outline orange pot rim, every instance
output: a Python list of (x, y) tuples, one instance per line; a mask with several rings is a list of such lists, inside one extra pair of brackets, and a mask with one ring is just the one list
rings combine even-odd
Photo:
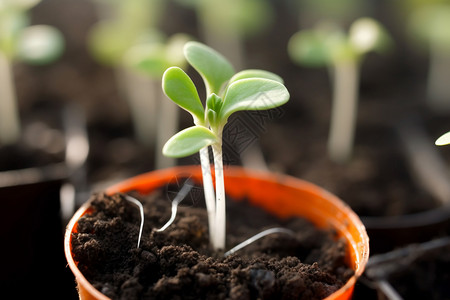
[[(355, 244), (349, 235), (344, 236), (348, 244), (348, 251), (354, 251), (356, 256), (354, 263), (354, 275), (337, 291), (326, 298), (326, 300), (337, 299), (350, 299), (357, 280), (363, 273), (369, 257), (369, 239), (364, 225), (360, 219), (347, 204), (334, 195), (312, 183), (286, 175), (245, 169), (237, 166), (227, 166), (225, 172), (225, 181), (227, 177), (236, 177), (255, 178), (259, 180), (277, 182), (288, 187), (295, 188), (299, 184), (312, 190), (320, 196), (329, 200), (346, 216), (349, 224), (353, 224), (358, 232), (360, 241)], [(200, 166), (180, 166), (167, 169), (153, 171), (136, 176), (118, 183), (106, 189), (106, 193), (111, 194), (119, 191), (123, 192), (142, 189), (144, 186), (149, 190), (162, 186), (171, 178), (175, 175), (184, 174), (188, 175), (193, 174), (197, 174), (196, 182), (201, 176)], [(78, 290), (81, 296), (80, 299), (93, 299), (106, 300), (110, 299), (92, 286), (92, 285), (84, 276), (78, 268), (72, 256), (71, 249), (71, 234), (74, 230), (78, 220), (89, 210), (90, 203), (86, 202), (76, 212), (66, 227), (64, 242), (65, 254), (68, 264), (78, 283)], [(146, 183), (152, 180), (152, 184), (149, 187)]]

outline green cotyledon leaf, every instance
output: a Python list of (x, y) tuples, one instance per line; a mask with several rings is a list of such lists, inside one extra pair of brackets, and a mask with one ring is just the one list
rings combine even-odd
[(215, 134), (210, 130), (205, 127), (201, 126), (192, 126), (181, 131), (170, 138), (166, 143), (163, 148), (163, 154), (169, 157), (173, 157), (178, 158), (188, 156), (196, 153), (205, 147), (213, 144), (217, 142), (218, 140)]
[(263, 78), (250, 78), (239, 80), (231, 84), (226, 91), (220, 112), (219, 118), (224, 124), (232, 113), (244, 110), (262, 110), (274, 108), (284, 104), (288, 101), (290, 96), (285, 86), (281, 82)]
[(174, 102), (182, 108), (189, 112), (193, 115), (194, 121), (197, 124), (203, 124), (204, 118), (204, 109), (200, 99), (198, 95), (197, 90), (194, 84), (190, 78), (183, 70), (178, 67), (171, 67), (164, 72), (162, 80), (162, 85), (164, 93)]
[(268, 71), (257, 69), (248, 69), (239, 72), (232, 76), (228, 83), (229, 84), (241, 79), (252, 78), (264, 78), (273, 80), (277, 81), (281, 83), (284, 83), (283, 79), (278, 75)]
[(222, 87), (235, 73), (234, 69), (225, 57), (213, 49), (205, 45), (198, 42), (190, 41), (184, 45), (184, 52), (186, 59), (189, 63), (202, 77), (207, 88), (207, 94), (215, 93), (219, 94)]

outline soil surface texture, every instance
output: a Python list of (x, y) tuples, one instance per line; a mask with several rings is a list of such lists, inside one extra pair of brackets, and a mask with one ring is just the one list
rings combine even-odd
[(137, 245), (140, 219), (138, 207), (126, 200), (123, 194), (108, 196), (101, 194), (94, 195), (91, 200), (92, 209), (78, 221), (77, 233), (72, 234), (73, 256), (84, 276), (102, 293), (113, 299), (322, 299), (337, 290), (353, 275), (353, 271), (345, 264), (346, 245), (343, 240), (336, 240), (333, 231), (319, 230), (302, 218), (279, 220), (262, 210), (251, 206), (244, 201), (227, 201), (227, 245), (233, 246), (265, 229), (276, 227), (288, 228), (294, 231), (294, 235), (280, 233), (269, 235), (225, 258), (223, 254), (210, 249), (206, 212), (201, 203), (200, 188), (195, 187), (180, 205), (174, 223), (164, 231), (156, 232), (169, 220), (171, 209), (170, 190), (164, 189), (145, 197), (132, 194), (143, 203), (145, 214), (145, 225), (139, 249)]

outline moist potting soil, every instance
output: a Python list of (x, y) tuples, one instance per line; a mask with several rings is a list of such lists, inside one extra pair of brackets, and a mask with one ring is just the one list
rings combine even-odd
[(346, 246), (344, 240), (336, 240), (332, 231), (319, 230), (303, 218), (279, 220), (259, 208), (250, 206), (244, 201), (227, 201), (227, 246), (233, 246), (265, 229), (281, 226), (293, 230), (296, 235), (280, 234), (269, 235), (225, 258), (222, 253), (212, 252), (209, 241), (206, 212), (202, 205), (200, 188), (195, 188), (180, 205), (175, 222), (163, 232), (156, 232), (170, 219), (171, 209), (170, 191), (165, 189), (144, 198), (137, 195), (144, 207), (145, 215), (144, 230), (139, 249), (137, 245), (140, 220), (138, 207), (126, 200), (122, 194), (108, 196), (104, 194), (93, 195), (92, 210), (78, 221), (77, 233), (72, 234), (73, 256), (80, 270), (93, 286), (112, 299), (322, 299), (340, 288), (353, 275), (353, 271), (345, 264)]

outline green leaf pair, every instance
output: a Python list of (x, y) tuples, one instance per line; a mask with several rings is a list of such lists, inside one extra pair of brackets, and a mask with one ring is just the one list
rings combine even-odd
[(170, 99), (193, 116), (195, 126), (186, 129), (173, 136), (166, 144), (162, 150), (165, 155), (173, 157), (181, 157), (194, 154), (204, 147), (215, 144), (221, 144), (222, 131), (230, 115), (237, 111), (250, 110), (264, 110), (279, 106), (287, 102), (289, 98), (289, 94), (280, 77), (270, 72), (261, 70), (246, 70), (236, 73), (230, 63), (219, 53), (205, 45), (197, 42), (187, 42), (184, 48), (184, 55), (189, 63), (202, 77), (206, 87), (206, 109), (203, 105), (193, 82), (183, 70), (177, 67), (168, 68), (163, 76), (163, 90)]
[(320, 67), (344, 61), (357, 61), (365, 54), (371, 51), (377, 51), (382, 52), (390, 47), (391, 41), (389, 36), (383, 26), (378, 22), (370, 18), (359, 18), (351, 26), (348, 33), (343, 32), (340, 27), (332, 23), (320, 23), (313, 29), (302, 30), (294, 34), (291, 38), (288, 45), (288, 50), (290, 57), (296, 62), (311, 67)]

